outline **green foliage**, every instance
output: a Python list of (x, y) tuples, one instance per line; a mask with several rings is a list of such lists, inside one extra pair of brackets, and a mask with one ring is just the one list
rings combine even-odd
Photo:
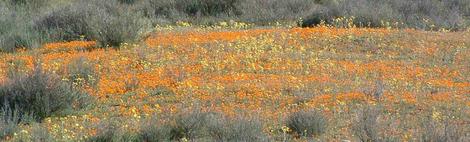
[(207, 123), (206, 125), (208, 133), (211, 137), (212, 140), (217, 141), (267, 141), (269, 140), (263, 132), (263, 128), (260, 122), (252, 119), (242, 118), (233, 119), (227, 118), (216, 114), (212, 114), (207, 116)]
[(171, 127), (167, 124), (160, 122), (158, 122), (158, 120), (153, 119), (145, 122), (143, 124), (141, 128), (140, 134), (143, 141), (150, 142), (161, 142), (170, 141), (172, 136), (171, 135)]
[(89, 20), (90, 16), (97, 12), (96, 10), (98, 7), (92, 5), (76, 4), (69, 4), (69, 5), (61, 7), (54, 9), (39, 17), (34, 23), (34, 27), (44, 35), (46, 35), (50, 41), (63, 41), (80, 40), (81, 36), (85, 36), (90, 41), (90, 37), (84, 35), (88, 35), (91, 29), (87, 22)]
[(89, 98), (87, 94), (75, 89), (69, 84), (62, 82), (62, 80), (53, 74), (49, 74), (43, 71), (40, 65), (36, 64), (32, 73), (10, 77), (6, 83), (0, 85), (0, 105), (3, 107), (8, 106), (13, 110), (17, 110), (20, 115), (26, 115), (31, 114), (39, 121), (49, 116), (62, 114), (69, 110), (79, 109), (85, 106), (89, 103)]
[(0, 140), (4, 139), (7, 137), (12, 137), (13, 133), (17, 131), (18, 127), (17, 125), (19, 122), (21, 118), (20, 117), (18, 111), (14, 110), (11, 110), (11, 108), (7, 106), (4, 106), (1, 111), (0, 114)]
[(468, 138), (466, 138), (464, 126), (458, 126), (460, 125), (455, 122), (448, 121), (442, 122), (436, 122), (436, 120), (432, 120), (432, 118), (430, 118), (430, 119), (423, 122), (424, 123), (422, 133), (421, 133), (419, 138), (421, 141), (428, 142), (457, 142), (468, 140)]
[(139, 0), (117, 0), (121, 3), (126, 4), (133, 4), (137, 2)]
[(142, 14), (138, 12), (133, 12), (129, 10), (124, 10), (119, 12), (114, 13), (104, 14), (98, 15), (89, 21), (92, 28), (91, 34), (92, 38), (99, 42), (99, 46), (104, 47), (120, 47), (121, 44), (126, 43), (133, 43), (139, 40), (142, 35), (149, 29), (150, 25), (150, 21), (144, 18)]
[(380, 111), (378, 108), (374, 107), (365, 107), (359, 112), (357, 120), (354, 124), (353, 127), (353, 131), (358, 138), (362, 141), (378, 142), (379, 141), (383, 139), (380, 135), (380, 125), (378, 124), (378, 120), (380, 115)]
[(218, 113), (209, 112), (191, 111), (190, 113), (177, 115), (172, 117), (170, 122), (164, 123), (156, 120), (152, 120), (145, 122), (141, 130), (141, 136), (144, 141), (152, 142), (167, 141), (176, 141), (184, 139), (192, 141), (269, 141), (268, 137), (263, 133), (263, 129), (261, 123), (255, 120), (244, 118), (235, 119), (226, 117)]
[(85, 141), (92, 142), (141, 142), (142, 138), (137, 134), (135, 134), (121, 128), (119, 124), (120, 122), (116, 120), (109, 120), (99, 125), (98, 130), (98, 134), (94, 135)]
[(205, 118), (207, 114), (199, 111), (193, 111), (193, 112), (182, 114), (175, 116), (174, 121), (173, 120), (170, 124), (171, 128), (170, 134), (172, 140), (179, 140), (183, 138), (191, 139), (195, 139), (200, 135), (202, 131), (201, 131), (204, 127), (205, 122), (206, 124), (206, 120)]
[(146, 92), (148, 93), (155, 96), (171, 96), (175, 95), (175, 92), (168, 87), (162, 86), (157, 86), (157, 87), (153, 89), (150, 89)]
[(395, 136), (384, 133), (384, 129), (390, 128), (382, 122), (381, 123), (380, 119), (383, 119), (381, 114), (383, 110), (380, 106), (369, 106), (369, 105), (360, 109), (359, 113), (358, 111), (358, 116), (356, 121), (354, 121), (352, 128), (354, 135), (359, 138), (360, 141), (367, 142), (384, 142), (382, 141), (391, 142), (396, 142), (400, 140)]
[(25, 141), (29, 141), (46, 142), (51, 142), (55, 141), (55, 140), (52, 135), (51, 135), (46, 127), (40, 124), (33, 124), (32, 129), (31, 136), (29, 140), (23, 140)]
[(36, 30), (32, 28), (30, 23), (26, 22), (31, 18), (31, 10), (24, 7), (18, 7), (14, 5), (11, 5), (5, 2), (0, 2), (0, 52), (12, 52), (19, 48), (32, 48), (39, 47), (41, 42), (41, 36)]
[(327, 24), (332, 24), (333, 19), (344, 17), (355, 17), (353, 23), (360, 27), (379, 27), (414, 28), (426, 30), (439, 30), (443, 28), (453, 30), (466, 30), (470, 25), (470, 2), (466, 0), (449, 0), (445, 1), (427, 0), (416, 0), (412, 1), (404, 0), (359, 0), (355, 1), (349, 0), (246, 0), (87, 0), (53, 2), (45, 0), (9, 0), (0, 2), (0, 52), (11, 52), (19, 48), (31, 48), (40, 47), (43, 42), (68, 41), (80, 39), (84, 36), (88, 40), (97, 40), (101, 47), (119, 47), (122, 43), (139, 41), (149, 30), (150, 24), (169, 24), (179, 21), (189, 21), (193, 23), (210, 23), (230, 19), (261, 24), (267, 24), (282, 21), (295, 21), (302, 18), (298, 25), (304, 27), (316, 26), (323, 21)]
[(99, 81), (99, 77), (95, 70), (94, 66), (87, 59), (83, 57), (77, 58), (79, 59), (74, 60), (69, 64), (67, 69), (68, 79), (73, 84), (81, 87), (88, 86), (92, 87), (96, 87)]
[(313, 136), (317, 136), (322, 134), (326, 131), (327, 123), (327, 119), (319, 112), (313, 110), (311, 111), (302, 111), (296, 112), (290, 115), (287, 120), (286, 125), (294, 132), (300, 136), (310, 137)]

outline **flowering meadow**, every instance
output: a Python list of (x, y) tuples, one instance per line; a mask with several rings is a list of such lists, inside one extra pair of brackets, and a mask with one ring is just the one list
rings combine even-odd
[[(470, 141), (470, 32), (436, 32), (405, 29), (377, 28), (337, 28), (326, 26), (307, 28), (285, 27), (252, 27), (243, 24), (232, 27), (198, 27), (183, 23), (178, 26), (157, 27), (149, 37), (138, 43), (123, 43), (120, 48), (95, 48), (97, 43), (93, 41), (78, 41), (46, 43), (42, 48), (19, 51), (15, 53), (0, 53), (0, 82), (9, 82), (8, 74), (12, 72), (27, 73), (33, 72), (35, 64), (39, 64), (45, 72), (56, 74), (65, 82), (71, 82), (74, 88), (78, 88), (93, 97), (92, 104), (84, 109), (67, 115), (47, 117), (36, 125), (41, 125), (53, 141), (86, 141), (102, 133), (103, 129), (111, 124), (120, 133), (127, 134), (131, 137), (138, 137), (138, 133), (149, 119), (157, 119), (158, 123), (175, 123), (175, 116), (195, 112), (207, 112), (220, 114), (231, 119), (245, 118), (260, 124), (260, 131), (265, 137), (259, 141), (414, 141), (426, 141), (426, 138), (434, 136), (448, 138), (443, 141)], [(314, 111), (325, 117), (318, 134), (303, 133), (298, 131), (287, 122), (293, 113), (306, 110)], [(19, 130), (2, 140), (14, 141), (22, 139), (34, 139), (38, 130), (31, 125), (21, 124)], [(186, 134), (171, 141), (213, 141), (208, 139), (209, 135), (194, 135)], [(374, 118), (370, 110), (379, 110)], [(115, 141), (132, 141), (121, 139)]]

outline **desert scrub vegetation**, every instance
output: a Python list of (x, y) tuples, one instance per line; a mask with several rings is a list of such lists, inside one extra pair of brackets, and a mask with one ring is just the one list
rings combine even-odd
[(200, 141), (208, 140), (213, 141), (269, 141), (268, 137), (263, 133), (262, 124), (258, 121), (254, 119), (242, 118), (231, 118), (227, 117), (222, 114), (214, 112), (202, 112), (199, 110), (195, 110), (188, 113), (178, 115), (174, 117), (174, 121), (170, 121), (170, 134), (172, 140), (179, 140), (184, 139)]
[(30, 48), (39, 47), (41, 43), (40, 40), (40, 35), (31, 27), (31, 23), (27, 22), (31, 17), (31, 13), (34, 13), (38, 9), (31, 8), (30, 4), (21, 4), (16, 5), (15, 3), (8, 1), (2, 1), (0, 4), (0, 51), (5, 52), (11, 52), (18, 48)]
[(0, 139), (8, 139), (9, 137), (13, 137), (13, 135), (19, 128), (18, 129), (18, 125), (21, 121), (25, 121), (21, 119), (27, 117), (21, 117), (17, 110), (12, 110), (11, 108), (7, 107), (3, 107), (1, 111), (0, 112)]
[(72, 85), (79, 87), (97, 87), (97, 85), (99, 81), (99, 76), (96, 72), (92, 62), (83, 57), (80, 57), (76, 59), (71, 61), (68, 65), (66, 71), (67, 80), (72, 83)]
[(149, 0), (94, 0), (46, 1), (9, 0), (0, 2), (1, 17), (0, 38), (1, 51), (10, 52), (20, 48), (31, 48), (40, 47), (46, 42), (82, 40), (92, 40), (98, 42), (99, 47), (118, 47), (123, 43), (136, 42), (149, 35), (152, 26), (174, 24), (178, 22), (185, 21), (197, 24), (212, 25), (216, 24), (220, 21), (234, 20), (262, 25), (272, 25), (279, 22), (292, 23), (298, 22), (298, 26), (305, 27), (317, 26), (322, 23), (333, 25), (337, 25), (351, 18), (350, 22), (358, 27), (380, 27), (411, 28), (427, 30), (465, 30), (469, 27), (470, 2), (463, 0), (438, 1), (434, 0), (415, 0), (411, 1), (403, 0), (392, 1), (382, 0), (362, 0), (358, 1), (346, 0), (334, 0), (330, 1), (316, 0), (293, 0), (289, 1), (281, 0)]
[(381, 120), (380, 116), (382, 116), (383, 110), (380, 106), (376, 106), (368, 105), (364, 107), (359, 109), (357, 115), (356, 121), (354, 121), (352, 129), (353, 129), (354, 134), (358, 137), (360, 141), (367, 142), (391, 141), (399, 141), (392, 136), (382, 133), (387, 130), (380, 130), (383, 129), (388, 129), (385, 125)]
[(286, 126), (299, 137), (314, 137), (322, 134), (325, 132), (327, 125), (327, 120), (324, 115), (320, 112), (313, 110), (305, 110), (297, 112), (296, 112), (290, 115), (287, 119)]
[(37, 21), (35, 27), (41, 31), (45, 35), (53, 41), (67, 41), (83, 39), (94, 40), (98, 42), (99, 47), (118, 47), (123, 43), (133, 43), (140, 39), (140, 36), (148, 32), (150, 24), (148, 20), (144, 17), (142, 13), (134, 9), (130, 6), (114, 0), (96, 1), (86, 1), (80, 0), (58, 8), (46, 14)]
[(101, 1), (97, 0), (91, 1), (75, 0), (67, 2), (40, 1), (10, 2), (11, 1), (0, 2), (1, 18), (0, 36), (1, 50), (10, 52), (20, 48), (30, 48), (39, 47), (46, 42), (62, 41), (85, 40), (92, 40), (98, 42), (99, 47), (118, 47), (123, 43), (132, 43), (142, 39), (140, 37), (148, 32), (151, 21), (144, 17), (142, 13), (132, 6), (118, 2), (117, 0), (111, 0)]
[(87, 94), (76, 89), (71, 85), (63, 82), (58, 76), (44, 71), (38, 62), (31, 73), (21, 74), (16, 74), (10, 77), (0, 85), (0, 91), (1, 105), (3, 110), (11, 110), (2, 112), (5, 113), (13, 113), (4, 115), (17, 115), (21, 117), (24, 116), (31, 115), (35, 120), (40, 121), (47, 117), (69, 113), (71, 110), (75, 110), (83, 108), (89, 103), (90, 98)]
[(185, 114), (175, 114), (166, 118), (162, 118), (155, 116), (151, 116), (148, 118), (142, 120), (140, 128), (136, 131), (132, 131), (115, 124), (117, 121), (110, 120), (109, 124), (105, 124), (99, 131), (97, 135), (87, 140), (90, 141), (143, 141), (148, 142), (171, 141), (253, 141), (269, 141), (269, 138), (263, 131), (261, 122), (254, 119), (238, 117), (239, 118), (231, 118), (217, 112), (202, 112), (199, 110), (193, 110)]

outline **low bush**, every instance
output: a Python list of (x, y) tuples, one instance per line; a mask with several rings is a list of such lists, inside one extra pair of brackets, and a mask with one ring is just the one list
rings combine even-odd
[(27, 8), (13, 6), (5, 2), (0, 2), (0, 52), (12, 52), (19, 48), (32, 48), (39, 47), (41, 42), (41, 36), (36, 30), (32, 28), (30, 23), (25, 22), (31, 19), (30, 12)]
[(177, 115), (170, 118), (172, 121), (166, 123), (155, 120), (151, 120), (144, 123), (140, 133), (143, 140), (148, 142), (167, 141), (178, 141), (184, 139), (192, 141), (223, 141), (221, 142), (230, 141), (269, 141), (267, 135), (263, 133), (263, 131), (261, 123), (255, 120), (243, 118), (234, 119), (226, 117), (218, 113), (210, 112), (202, 112), (198, 110), (196, 111), (192, 111), (186, 114)]
[(170, 141), (172, 137), (171, 134), (171, 128), (168, 124), (160, 122), (158, 122), (158, 120), (153, 119), (145, 122), (143, 124), (141, 128), (140, 134), (143, 141), (150, 142), (155, 142)]
[(79, 109), (80, 108), (85, 107), (89, 100), (89, 96), (87, 94), (73, 88), (71, 85), (64, 82), (57, 76), (43, 71), (40, 65), (36, 64), (33, 73), (11, 77), (4, 83), (0, 84), (0, 104), (3, 110), (5, 106), (9, 106), (13, 110), (17, 110), (20, 115), (32, 114), (39, 122), (44, 118), (54, 115), (59, 115), (65, 113), (69, 110)]
[(24, 48), (28, 49), (31, 48), (36, 48), (40, 47), (41, 42), (42, 43), (40, 39), (40, 35), (32, 29), (28, 30), (28, 28), (23, 26), (24, 25), (16, 25), (18, 26), (11, 27), (9, 28), (14, 28), (15, 30), (8, 31), (8, 33), (6, 33), (0, 36), (0, 52), (13, 52), (19, 49)]
[(142, 34), (146, 33), (150, 26), (150, 21), (144, 17), (143, 13), (134, 9), (131, 5), (123, 4), (116, 0), (98, 0), (88, 1), (80, 0), (55, 9), (36, 20), (34, 27), (37, 29), (51, 41), (68, 41), (82, 39), (83, 35), (88, 40), (96, 40), (101, 47), (118, 47), (123, 43), (129, 42), (129, 43), (138, 41)]
[(4, 0), (9, 4), (10, 4), (14, 6), (20, 6), (34, 8), (38, 8), (44, 6), (48, 4), (48, 0)]
[(126, 4), (133, 4), (137, 2), (138, 1), (140, 0), (117, 0), (121, 3)]
[(227, 16), (235, 16), (240, 14), (240, 13), (237, 6), (239, 4), (240, 0), (180, 0), (182, 1), (177, 1), (177, 4), (181, 6), (181, 10), (182, 10), (187, 14), (191, 16), (218, 16), (222, 15)]
[(380, 110), (374, 107), (365, 107), (359, 112), (357, 120), (354, 124), (352, 128), (355, 135), (362, 141), (378, 142), (378, 141), (382, 140), (382, 138), (379, 133), (380, 127), (378, 123), (378, 118), (380, 114)]
[(172, 89), (171, 91), (171, 88), (164, 86), (157, 86), (157, 87), (150, 89), (146, 91), (147, 93), (153, 96), (172, 96), (176, 94)]
[(146, 33), (150, 26), (150, 21), (144, 18), (142, 14), (137, 12), (127, 11), (122, 11), (122, 12), (111, 14), (106, 14), (100, 15), (92, 20), (90, 20), (92, 28), (92, 38), (96, 40), (101, 47), (118, 47), (124, 43), (132, 43), (137, 41)]
[(68, 79), (73, 85), (81, 87), (96, 87), (99, 81), (99, 77), (95, 70), (94, 66), (87, 59), (83, 57), (77, 58), (79, 59), (74, 60), (68, 65), (67, 69), (67, 73)]
[(240, 3), (239, 8), (242, 14), (239, 16), (240, 20), (250, 22), (261, 24), (283, 21), (295, 21), (302, 17), (306, 17), (310, 15), (319, 9), (321, 5), (318, 4), (311, 0), (255, 0), (247, 0)]
[(255, 120), (243, 118), (234, 119), (226, 118), (222, 117), (218, 115), (209, 115), (206, 128), (207, 126), (208, 133), (213, 141), (220, 141), (224, 142), (233, 141), (258, 141), (256, 142), (265, 141), (269, 141), (268, 137), (263, 133), (263, 129), (261, 123)]
[(17, 131), (18, 127), (19, 126), (17, 126), (21, 118), (20, 117), (17, 111), (13, 110), (7, 106), (4, 106), (0, 112), (0, 140), (4, 140), (12, 137), (15, 132)]
[(391, 142), (396, 142), (400, 141), (400, 139), (394, 135), (388, 134), (384, 131), (388, 128), (393, 128), (381, 121), (382, 112), (380, 112), (384, 110), (379, 106), (369, 106), (369, 105), (364, 107), (359, 110), (357, 120), (353, 121), (352, 130), (354, 134), (360, 141), (367, 142), (384, 142), (382, 141)]
[(462, 123), (461, 121), (454, 121), (457, 119), (452, 119), (449, 117), (456, 117), (454, 112), (452, 116), (448, 111), (438, 115), (436, 113), (432, 114), (427, 114), (420, 119), (420, 127), (417, 139), (420, 141), (429, 142), (461, 142), (470, 140), (470, 136), (468, 133), (470, 129), (470, 125), (466, 123)]
[(309, 16), (305, 18), (305, 25), (318, 24), (318, 22), (309, 22), (312, 21), (318, 21), (318, 19), (328, 21), (340, 17), (355, 17), (353, 22), (356, 26), (365, 27), (389, 27), (393, 26), (399, 28), (414, 28), (428, 30), (437, 30), (441, 28), (452, 29), (464, 29), (469, 26), (469, 21), (465, 20), (470, 16), (469, 12), (470, 2), (463, 0), (436, 1), (430, 0), (415, 0), (411, 1), (407, 0), (396, 0), (392, 1), (380, 0), (358, 0), (354, 1), (350, 0), (343, 0), (345, 1), (323, 2), (317, 2), (324, 10), (320, 11), (329, 11), (326, 17), (324, 13), (321, 13), (315, 11)]
[(304, 111), (306, 110), (302, 111), (296, 112), (290, 115), (287, 119), (286, 125), (294, 132), (299, 136), (309, 137), (314, 136), (318, 136), (322, 134), (326, 131), (327, 125), (327, 120), (324, 115), (320, 112), (312, 110), (310, 111)]
[(99, 8), (93, 5), (79, 4), (72, 3), (66, 6), (60, 7), (52, 10), (41, 16), (36, 20), (34, 22), (34, 27), (44, 35), (46, 35), (50, 41), (68, 41), (81, 39), (81, 35), (90, 40), (89, 33), (91, 31), (90, 27), (87, 22), (92, 14), (96, 14)]
[(208, 16), (217, 17), (232, 16), (236, 16), (242, 14), (238, 6), (243, 1), (239, 0), (167, 0), (163, 1), (153, 0), (147, 0), (146, 4), (150, 4), (147, 10), (155, 16), (161, 16), (163, 15), (168, 16), (177, 13), (187, 16), (194, 16), (201, 17)]
[(50, 142), (55, 141), (55, 140), (51, 134), (50, 135), (49, 131), (46, 126), (44, 126), (41, 124), (33, 124), (32, 128), (31, 137), (28, 139), (22, 141), (29, 141), (46, 142)]
[(182, 114), (175, 116), (174, 121), (170, 122), (171, 129), (170, 133), (172, 141), (173, 140), (179, 140), (184, 138), (189, 139), (195, 139), (197, 138), (205, 132), (200, 131), (204, 129), (204, 126), (206, 122), (206, 116), (207, 114), (198, 110), (197, 111), (193, 111), (188, 113)]
[(104, 125), (100, 127), (98, 131), (98, 134), (87, 139), (86, 141), (91, 142), (138, 142), (142, 141), (141, 137), (137, 134), (132, 133), (129, 131), (123, 130), (123, 128), (118, 127), (117, 124), (112, 124), (115, 122), (107, 122), (107, 124), (102, 124)]

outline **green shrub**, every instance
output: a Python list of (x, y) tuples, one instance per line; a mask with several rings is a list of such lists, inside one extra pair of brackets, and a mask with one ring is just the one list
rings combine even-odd
[(12, 28), (17, 28), (19, 29), (12, 30), (0, 36), (0, 52), (12, 52), (18, 50), (16, 49), (25, 48), (37, 48), (41, 45), (40, 35), (32, 29), (28, 30), (28, 28), (21, 25), (10, 27)]
[(46, 35), (50, 41), (68, 41), (81, 39), (81, 36), (85, 36), (90, 41), (89, 33), (91, 29), (87, 22), (92, 14), (96, 14), (98, 7), (93, 5), (81, 4), (77, 3), (70, 4), (65, 6), (54, 9), (37, 19), (39, 20), (34, 21), (34, 27), (44, 35)]
[(145, 17), (147, 17), (152, 20), (153, 25), (154, 24), (160, 24), (162, 23), (157, 22), (162, 19), (167, 20), (175, 21), (184, 19), (185, 17), (184, 13), (176, 9), (176, 1), (174, 0), (166, 0), (162, 1), (156, 0), (146, 0), (140, 3), (139, 3), (137, 7), (139, 7), (143, 13)]
[(91, 1), (79, 0), (60, 7), (49, 12), (35, 21), (35, 29), (37, 29), (51, 41), (68, 41), (81, 39), (83, 35), (88, 40), (96, 40), (103, 47), (119, 47), (122, 43), (139, 41), (142, 34), (148, 31), (151, 23), (140, 11), (134, 9), (131, 5), (123, 4), (116, 0), (95, 0)]
[(269, 141), (267, 135), (263, 133), (263, 131), (261, 123), (255, 120), (242, 118), (234, 119), (226, 117), (218, 113), (210, 112), (201, 112), (198, 110), (170, 117), (170, 122), (165, 123), (154, 120), (147, 121), (144, 123), (140, 133), (143, 141), (151, 142), (168, 141), (178, 141), (182, 139), (186, 139), (192, 141), (265, 141)]
[(77, 86), (83, 87), (87, 86), (92, 87), (96, 87), (99, 81), (99, 77), (95, 70), (94, 66), (87, 59), (83, 57), (77, 58), (79, 59), (74, 60), (69, 64), (67, 68), (68, 80), (73, 84)]
[(180, 0), (182, 1), (177, 1), (179, 6), (180, 5), (184, 7), (180, 10), (182, 10), (187, 14), (191, 16), (195, 16), (198, 15), (202, 16), (206, 16), (235, 15), (239, 15), (240, 13), (238, 9), (237, 10), (237, 5), (240, 0)]
[(143, 141), (150, 142), (161, 142), (170, 141), (172, 136), (171, 135), (171, 127), (167, 124), (159, 122), (157, 121), (159, 120), (149, 120), (145, 122), (144, 122), (141, 128), (140, 134)]
[(23, 141), (28, 141), (45, 142), (51, 142), (55, 141), (55, 140), (52, 135), (51, 135), (46, 127), (41, 124), (33, 124), (32, 129), (31, 136), (29, 140), (25, 140)]
[(155, 88), (147, 90), (147, 93), (151, 94), (149, 95), (158, 96), (172, 96), (176, 94), (172, 89), (171, 91), (171, 88), (164, 86), (158, 86)]
[(391, 127), (387, 125), (380, 121), (381, 117), (382, 109), (380, 106), (369, 106), (369, 105), (364, 107), (359, 110), (357, 120), (353, 121), (352, 130), (354, 134), (360, 141), (367, 142), (397, 142), (401, 140), (397, 137), (393, 135), (389, 134), (387, 134), (384, 130)]
[(313, 111), (302, 111), (296, 112), (290, 115), (287, 119), (286, 125), (294, 132), (298, 135), (308, 137), (313, 136), (317, 136), (324, 133), (326, 131), (327, 123), (327, 119), (320, 112), (312, 110)]
[(327, 14), (321, 13), (316, 13), (307, 17), (298, 23), (299, 26), (302, 27), (313, 27), (322, 24), (332, 24), (331, 20), (330, 18), (332, 17), (325, 15)]
[(137, 2), (139, 0), (117, 0), (121, 3), (126, 4), (133, 4)]
[(12, 137), (13, 133), (17, 131), (18, 127), (19, 126), (17, 126), (21, 118), (20, 117), (17, 111), (11, 110), (12, 109), (8, 107), (10, 106), (4, 106), (1, 111), (0, 114), (0, 140), (2, 140), (8, 137)]
[(184, 138), (189, 139), (195, 139), (199, 137), (203, 131), (202, 131), (206, 122), (206, 118), (207, 113), (202, 112), (198, 111), (193, 111), (188, 113), (182, 114), (180, 114), (174, 117), (174, 121), (170, 122), (171, 129), (170, 133), (172, 141), (173, 140), (179, 140)]
[(92, 142), (141, 142), (142, 140), (140, 136), (139, 135), (126, 130), (125, 130), (117, 125), (120, 125), (117, 123), (123, 123), (121, 122), (117, 122), (114, 120), (107, 120), (109, 121), (102, 124), (98, 127), (98, 132), (96, 135), (89, 138), (85, 141)]
[(269, 141), (268, 137), (263, 133), (263, 129), (261, 123), (255, 120), (243, 118), (234, 119), (230, 119), (219, 115), (212, 114), (207, 116), (207, 120), (206, 125), (208, 133), (213, 141), (224, 141), (222, 142), (231, 141)]
[(382, 139), (379, 134), (380, 127), (378, 123), (378, 118), (380, 114), (380, 110), (374, 107), (365, 107), (359, 112), (357, 120), (354, 124), (353, 127), (353, 131), (356, 136), (362, 141), (378, 142)]
[(48, 0), (5, 0), (10, 3), (9, 4), (21, 6), (37, 7), (37, 8), (41, 6), (43, 6), (47, 4)]
[(40, 66), (36, 64), (33, 72), (29, 74), (10, 77), (6, 83), (0, 85), (0, 104), (4, 109), (4, 106), (10, 106), (14, 110), (18, 110), (19, 114), (22, 115), (31, 114), (39, 121), (49, 116), (62, 114), (69, 110), (85, 107), (89, 98), (87, 94), (75, 89), (69, 84), (62, 82), (62, 80), (53, 74), (49, 74), (43, 71)]
[(202, 23), (208, 20), (213, 19), (219, 19), (217, 20), (225, 19), (229, 17), (232, 19), (242, 15), (242, 10), (241, 12), (240, 5), (245, 1), (239, 0), (162, 0), (147, 0), (140, 2), (138, 7), (140, 7), (144, 13), (145, 17), (150, 17), (153, 21), (154, 24), (166, 24), (178, 21), (190, 21), (193, 23)]
[(430, 115), (423, 117), (421, 121), (421, 127), (420, 132), (418, 135), (418, 139), (419, 141), (428, 142), (461, 142), (470, 140), (470, 134), (469, 136), (467, 132), (470, 130), (470, 125), (468, 124), (461, 124), (458, 122), (451, 119), (437, 120)]
[(261, 24), (265, 24), (269, 23), (285, 21), (295, 21), (300, 18), (304, 18), (310, 15), (321, 7), (312, 0), (249, 0), (251, 1), (245, 0), (247, 1), (240, 2), (239, 6), (238, 6), (242, 14), (239, 16), (240, 20), (250, 22)]
[(88, 21), (88, 25), (92, 27), (91, 33), (91, 37), (98, 42), (101, 47), (113, 47), (118, 48), (123, 43), (131, 43), (139, 41), (142, 36), (149, 30), (150, 25), (150, 21), (144, 17), (141, 12), (137, 12), (125, 7), (121, 7), (115, 12), (105, 13), (107, 12), (102, 12), (94, 17)]
[(40, 34), (36, 30), (32, 28), (31, 23), (28, 21), (33, 18), (32, 14), (34, 10), (33, 8), (20, 7), (15, 5), (12, 5), (6, 2), (0, 2), (0, 52), (12, 52), (19, 48), (35, 48), (40, 46), (42, 39)]

